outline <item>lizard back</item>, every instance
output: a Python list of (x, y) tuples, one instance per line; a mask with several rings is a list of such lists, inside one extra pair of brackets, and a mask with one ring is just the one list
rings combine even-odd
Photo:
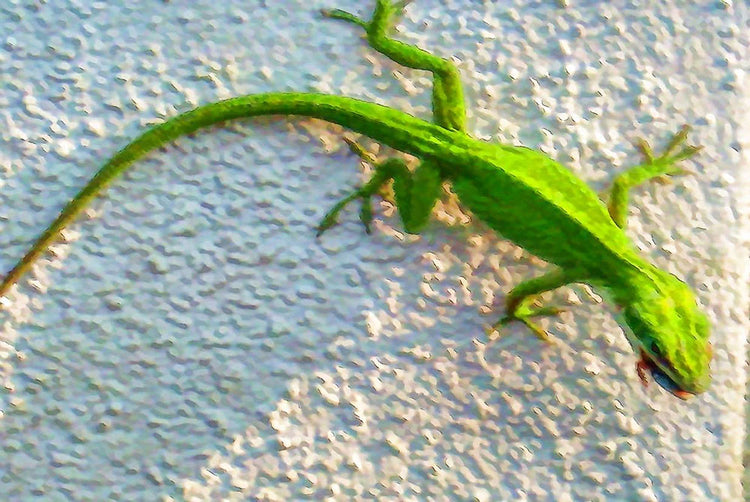
[(640, 263), (631, 242), (620, 228), (615, 225), (602, 202), (588, 185), (579, 179), (568, 169), (541, 153), (527, 148), (490, 144), (477, 142), (468, 149), (477, 155), (471, 164), (463, 166), (450, 174), (454, 189), (463, 204), (494, 230), (538, 257), (567, 269), (576, 270), (587, 276), (606, 279), (626, 264), (625, 271)]

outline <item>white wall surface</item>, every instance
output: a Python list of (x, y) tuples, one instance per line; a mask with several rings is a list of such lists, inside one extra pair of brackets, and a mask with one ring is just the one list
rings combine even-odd
[[(648, 258), (691, 283), (713, 322), (714, 385), (708, 393), (683, 403), (653, 385), (644, 391), (634, 369), (636, 359), (608, 306), (582, 286), (567, 288), (553, 296), (571, 310), (545, 323), (556, 343), (545, 346), (520, 325), (510, 327), (501, 340), (487, 346), (484, 328), (501, 316), (503, 294), (519, 281), (540, 274), (546, 265), (495, 235), (447, 199), (421, 237), (405, 237), (391, 205), (377, 201), (373, 235), (363, 233), (354, 209), (342, 215), (342, 224), (316, 240), (313, 229), (328, 208), (367, 175), (342, 141), (343, 129), (311, 120), (260, 119), (234, 122), (183, 139), (139, 162), (105, 193), (5, 303), (0, 349), (0, 495), (5, 500), (287, 500), (315, 499), (488, 500), (738, 500), (741, 496), (748, 319), (748, 128), (750, 103), (748, 9), (746, 2), (507, 1), (491, 2), (415, 0), (408, 6), (397, 37), (456, 60), (465, 83), (470, 128), (478, 138), (540, 148), (602, 191), (615, 174), (640, 161), (632, 142), (641, 135), (659, 146), (685, 122), (694, 126), (690, 139), (706, 148), (685, 166), (694, 173), (665, 186), (654, 183), (634, 193), (628, 233)], [(356, 27), (320, 18), (318, 9), (334, 6), (368, 14), (370, 2), (332, 0), (115, 2), (10, 0), (0, 7), (0, 268), (9, 269), (65, 203), (108, 157), (148, 126), (195, 106), (236, 95), (286, 90), (331, 92), (375, 101), (430, 119), (428, 74), (399, 67), (368, 48)]]

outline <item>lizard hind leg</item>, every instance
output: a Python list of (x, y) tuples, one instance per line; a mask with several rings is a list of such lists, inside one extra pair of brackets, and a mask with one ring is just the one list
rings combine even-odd
[(341, 200), (326, 214), (317, 228), (318, 236), (336, 224), (339, 212), (348, 204), (357, 199), (361, 200), (360, 219), (367, 233), (371, 232), (372, 213), (371, 198), (387, 183), (392, 179), (396, 206), (406, 231), (413, 234), (419, 232), (428, 220), (432, 209), (440, 193), (442, 180), (439, 169), (435, 164), (429, 161), (423, 161), (414, 172), (410, 171), (404, 161), (398, 158), (390, 158), (378, 163), (375, 158), (355, 141), (345, 138), (351, 150), (365, 161), (375, 166), (375, 172), (366, 183)]
[(341, 9), (322, 10), (324, 16), (349, 22), (362, 27), (366, 32), (368, 42), (372, 48), (396, 62), (409, 68), (430, 71), (433, 75), (432, 107), (435, 123), (448, 129), (460, 131), (465, 131), (466, 114), (462, 87), (458, 70), (453, 63), (446, 59), (441, 58), (416, 46), (392, 39), (388, 35), (394, 23), (394, 18), (411, 1), (405, 0), (394, 2), (387, 0), (377, 0), (371, 20), (367, 21)]

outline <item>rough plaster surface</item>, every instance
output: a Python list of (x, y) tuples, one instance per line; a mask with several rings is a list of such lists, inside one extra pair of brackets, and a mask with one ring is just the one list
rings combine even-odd
[[(542, 272), (545, 265), (494, 235), (446, 199), (422, 237), (405, 237), (389, 204), (378, 204), (375, 231), (367, 237), (350, 210), (337, 228), (316, 240), (312, 229), (330, 205), (367, 174), (342, 144), (340, 128), (309, 120), (262, 119), (235, 123), (196, 134), (146, 158), (112, 186), (6, 303), (2, 316), (0, 498), (7, 500), (297, 500), (309, 498), (419, 500), (737, 500), (741, 498), (746, 339), (748, 331), (748, 110), (750, 106), (748, 7), (744, 2), (508, 2), (416, 1), (409, 5), (398, 36), (456, 60), (464, 78), (471, 130), (479, 137), (542, 148), (602, 191), (614, 174), (637, 161), (632, 141), (640, 134), (660, 144), (684, 122), (696, 126), (690, 138), (706, 148), (688, 167), (694, 175), (640, 190), (633, 198), (629, 233), (647, 256), (692, 284), (714, 323), (715, 384), (709, 393), (684, 403), (654, 387), (642, 389), (634, 371), (635, 357), (606, 305), (584, 287), (567, 288), (553, 296), (572, 310), (547, 323), (556, 343), (546, 347), (518, 325), (489, 345), (483, 329), (500, 315), (503, 294), (519, 281)], [(114, 2), (9, 0), (0, 7), (0, 267), (8, 269), (45, 225), (106, 158), (148, 125), (200, 104), (235, 95), (274, 90), (318, 90), (378, 101), (428, 118), (430, 89), (428, 75), (399, 67), (366, 48), (356, 28), (317, 16), (329, 0), (135, 2), (130, 8)], [(338, 0), (336, 7), (367, 10), (370, 2)]]

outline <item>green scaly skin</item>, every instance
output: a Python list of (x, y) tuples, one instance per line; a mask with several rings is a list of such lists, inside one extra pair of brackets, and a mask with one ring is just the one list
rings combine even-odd
[(592, 190), (573, 173), (540, 152), (522, 147), (484, 143), (473, 138), (465, 130), (464, 99), (458, 71), (452, 62), (388, 37), (392, 19), (408, 3), (378, 0), (369, 22), (339, 9), (322, 12), (325, 16), (356, 24), (364, 29), (371, 47), (404, 66), (433, 73), (433, 124), (384, 106), (340, 96), (309, 93), (271, 93), (244, 96), (202, 106), (149, 129), (112, 157), (68, 204), (0, 284), (0, 297), (21, 278), (68, 224), (115, 178), (143, 155), (179, 137), (222, 121), (265, 115), (309, 116), (341, 125), (422, 160), (413, 173), (401, 159), (391, 158), (377, 164), (354, 142), (351, 149), (376, 166), (372, 179), (334, 207), (319, 224), (319, 234), (335, 224), (338, 212), (355, 198), (362, 201), (361, 219), (368, 232), (372, 214), (369, 200), (385, 184), (392, 181), (396, 204), (406, 231), (415, 234), (425, 225), (445, 179), (451, 183), (462, 204), (502, 236), (556, 266), (551, 273), (520, 283), (507, 295), (507, 315), (494, 326), (520, 320), (542, 339), (548, 335), (530, 319), (559, 312), (555, 307), (531, 308), (538, 294), (575, 282), (586, 283), (605, 290), (619, 307), (629, 341), (642, 358), (638, 367), (642, 379), (644, 368), (652, 369), (658, 382), (681, 398), (707, 390), (710, 380), (709, 364), (711, 357), (708, 322), (687, 285), (640, 257), (624, 232), (628, 190), (650, 179), (683, 172), (674, 164), (695, 154), (699, 148), (685, 145), (687, 127), (675, 135), (662, 156), (655, 156), (645, 142), (640, 145), (646, 162), (621, 174), (615, 181), (606, 207)]

